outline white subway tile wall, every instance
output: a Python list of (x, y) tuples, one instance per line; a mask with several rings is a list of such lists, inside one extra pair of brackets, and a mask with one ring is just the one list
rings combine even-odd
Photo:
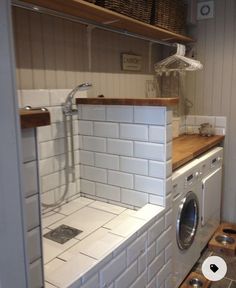
[[(66, 199), (72, 197), (77, 194), (79, 197), (80, 186), (78, 169), (79, 171), (79, 139), (78, 135), (79, 131), (78, 119), (77, 115), (73, 116), (73, 124), (74, 128), (73, 132), (74, 136), (74, 141), (77, 169), (75, 182), (73, 184), (70, 169), (65, 169), (67, 164), (71, 165), (70, 147), (69, 130), (69, 125), (65, 126), (66, 121), (63, 116), (62, 109), (62, 105), (71, 89), (52, 89), (50, 90), (20, 90), (18, 94), (21, 99), (21, 107), (28, 105), (33, 107), (44, 106), (49, 109), (51, 117), (51, 125), (37, 128), (37, 142), (39, 158), (38, 165), (39, 165), (40, 187), (40, 191), (42, 194), (42, 202), (46, 202), (46, 204), (51, 204), (57, 202), (62, 195), (63, 191), (65, 192), (66, 187), (69, 187)], [(81, 121), (80, 125), (80, 129), (83, 135), (93, 135), (93, 122), (89, 121)], [(82, 160), (81, 161), (89, 165), (93, 162), (92, 155), (84, 152), (81, 156)], [(24, 160), (30, 160), (31, 154), (35, 152), (30, 150), (25, 153), (26, 157)], [(29, 141), (27, 135), (27, 128), (22, 142)], [(91, 143), (90, 139), (83, 139), (86, 145)], [(65, 186), (68, 175), (69, 185)], [(42, 206), (42, 207), (43, 212), (49, 210)], [(23, 150), (24, 148), (26, 143), (23, 143)], [(84, 111), (85, 117), (86, 119), (86, 111)], [(30, 141), (36, 141), (34, 139)], [(66, 170), (68, 174), (66, 175)]]
[(78, 114), (79, 120), (79, 126), (78, 128), (81, 140), (80, 145), (80, 156), (81, 176), (82, 180), (88, 181), (96, 183), (95, 188), (91, 186), (92, 191), (88, 193), (88, 182), (83, 182), (80, 192), (84, 195), (91, 198), (110, 202), (115, 200), (125, 207), (138, 208), (143, 206), (147, 203), (153, 203), (164, 206), (165, 202), (166, 184), (166, 179), (170, 176), (172, 171), (171, 164), (171, 157), (172, 125), (170, 124), (172, 112), (164, 107), (134, 106), (94, 105), (80, 105)]
[(197, 133), (198, 135), (200, 126), (203, 123), (207, 123), (211, 124), (214, 129), (214, 133), (217, 135), (225, 135), (226, 133), (226, 127), (227, 121), (226, 117), (220, 116), (205, 116), (193, 115), (189, 115), (185, 117), (185, 129), (186, 133), (190, 134)]

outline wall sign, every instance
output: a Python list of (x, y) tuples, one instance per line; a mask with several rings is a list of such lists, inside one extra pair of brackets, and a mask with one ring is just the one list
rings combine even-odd
[(142, 65), (142, 57), (137, 55), (131, 54), (122, 53), (121, 56), (121, 66), (122, 70), (129, 71), (141, 71)]

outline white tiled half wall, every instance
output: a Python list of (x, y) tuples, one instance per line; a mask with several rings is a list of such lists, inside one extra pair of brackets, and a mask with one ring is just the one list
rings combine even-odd
[(134, 208), (138, 208), (148, 203), (164, 206), (167, 194), (171, 191), (171, 176), (172, 170), (171, 166), (172, 116), (172, 112), (163, 107), (137, 106), (91, 105), (79, 105), (79, 134), (81, 186), (81, 195), (91, 198), (118, 204), (127, 207)]
[[(39, 167), (40, 186), (41, 196), (41, 202), (47, 204), (53, 204), (58, 202), (64, 193), (66, 194), (65, 200), (75, 196), (79, 196), (79, 188), (80, 184), (79, 177), (79, 152), (78, 129), (78, 124), (77, 115), (73, 116), (73, 124), (75, 163), (75, 182), (72, 181), (72, 177), (71, 170), (65, 168), (71, 165), (69, 126), (67, 128), (68, 132), (66, 138), (65, 122), (62, 112), (62, 105), (71, 89), (56, 89), (54, 90), (19, 90), (18, 92), (19, 102), (22, 108), (28, 105), (35, 107), (45, 107), (50, 111), (51, 121), (51, 125), (37, 128), (38, 163)], [(43, 205), (42, 207), (43, 211), (47, 210)]]

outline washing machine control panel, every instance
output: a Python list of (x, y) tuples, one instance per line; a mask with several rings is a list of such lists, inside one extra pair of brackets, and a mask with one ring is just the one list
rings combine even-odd
[(186, 174), (184, 183), (184, 187), (187, 188), (192, 186), (195, 185), (195, 184), (199, 177), (199, 171), (197, 170), (193, 170), (195, 171), (191, 171), (187, 174)]

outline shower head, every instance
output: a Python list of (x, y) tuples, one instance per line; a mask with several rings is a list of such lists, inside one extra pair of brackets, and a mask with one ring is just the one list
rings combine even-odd
[(72, 115), (73, 110), (72, 107), (72, 100), (74, 96), (77, 92), (78, 91), (86, 91), (92, 87), (92, 84), (87, 82), (78, 85), (69, 93), (64, 104), (63, 105), (63, 111), (66, 116), (71, 115)]

